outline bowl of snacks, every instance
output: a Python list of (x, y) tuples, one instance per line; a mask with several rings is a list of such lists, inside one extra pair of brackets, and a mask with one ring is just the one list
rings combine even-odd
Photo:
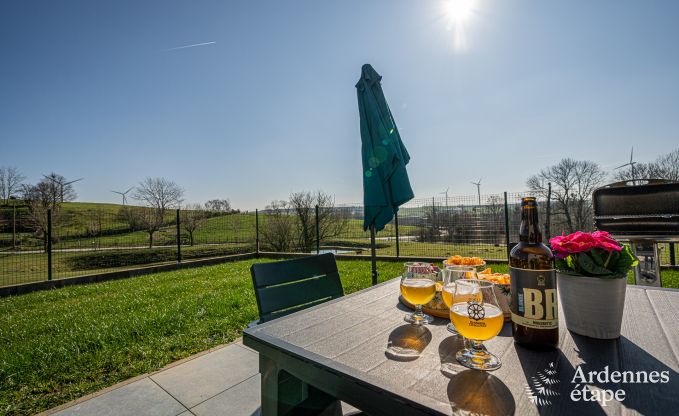
[(487, 268), (477, 273), (478, 279), (492, 281), (495, 285), (495, 292), (499, 305), (501, 308), (505, 317), (505, 322), (509, 321), (511, 317), (510, 304), (511, 299), (510, 280), (510, 275), (505, 273), (493, 273), (491, 268)]
[(471, 266), (476, 269), (477, 273), (482, 270), (485, 269), (486, 265), (485, 261), (479, 257), (466, 257), (457, 255), (453, 255), (443, 261), (444, 267), (453, 267), (460, 266), (467, 267)]

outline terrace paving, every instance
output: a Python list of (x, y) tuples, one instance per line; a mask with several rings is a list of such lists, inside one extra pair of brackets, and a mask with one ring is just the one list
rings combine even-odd
[(195, 415), (199, 416), (222, 415), (242, 416), (260, 415), (260, 378), (258, 366), (258, 354), (245, 346), (239, 340), (231, 344), (216, 348), (170, 365), (163, 370), (131, 379), (96, 393), (47, 411), (46, 415), (72, 416), (79, 415), (104, 416), (114, 415), (185, 416)]
[[(169, 365), (160, 371), (134, 378), (47, 411), (42, 415), (67, 416), (192, 416), (228, 415), (233, 416), (252, 416), (260, 414), (260, 378), (257, 352), (243, 345), (240, 339), (235, 342), (215, 348)], [(343, 403), (343, 412), (351, 412), (356, 410)]]

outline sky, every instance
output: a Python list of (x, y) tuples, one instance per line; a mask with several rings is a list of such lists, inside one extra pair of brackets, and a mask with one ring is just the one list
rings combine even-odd
[(362, 188), (359, 120), (355, 85), (363, 63), (370, 63), (383, 76), (382, 87), (411, 158), (408, 170), (416, 197), (431, 197), (449, 188), (449, 195), (476, 194), (475, 181), (482, 177), (481, 193), (524, 190), (527, 177), (565, 157), (598, 162), (606, 171), (628, 161), (632, 145), (636, 161), (649, 162), (679, 146), (679, 2), (672, 0), (330, 0), (130, 1), (1, 1), (0, 6), (0, 166), (17, 166), (33, 184), (52, 170), (70, 179), (85, 178), (74, 185), (81, 201), (119, 202), (120, 196), (109, 191), (127, 189), (147, 177), (166, 177), (183, 186), (187, 203), (227, 197), (237, 209), (253, 209), (301, 190), (323, 190), (342, 202), (361, 202)]

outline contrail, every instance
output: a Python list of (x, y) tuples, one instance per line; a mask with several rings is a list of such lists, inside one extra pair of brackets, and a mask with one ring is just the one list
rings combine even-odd
[(209, 45), (218, 43), (215, 41), (212, 41), (208, 42), (200, 43), (188, 45), (176, 47), (168, 49), (164, 50), (166, 51), (169, 51), (182, 49), (196, 47)]

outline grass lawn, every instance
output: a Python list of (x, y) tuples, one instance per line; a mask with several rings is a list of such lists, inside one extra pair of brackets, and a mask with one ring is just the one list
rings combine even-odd
[[(50, 408), (134, 376), (158, 369), (171, 362), (238, 338), (249, 322), (258, 318), (249, 270), (255, 259), (206, 267), (181, 270), (101, 283), (77, 286), (0, 299), (0, 414), (30, 414)], [(338, 264), (345, 294), (370, 286), (370, 261), (339, 260)], [(379, 262), (381, 281), (401, 274), (401, 264)]]

